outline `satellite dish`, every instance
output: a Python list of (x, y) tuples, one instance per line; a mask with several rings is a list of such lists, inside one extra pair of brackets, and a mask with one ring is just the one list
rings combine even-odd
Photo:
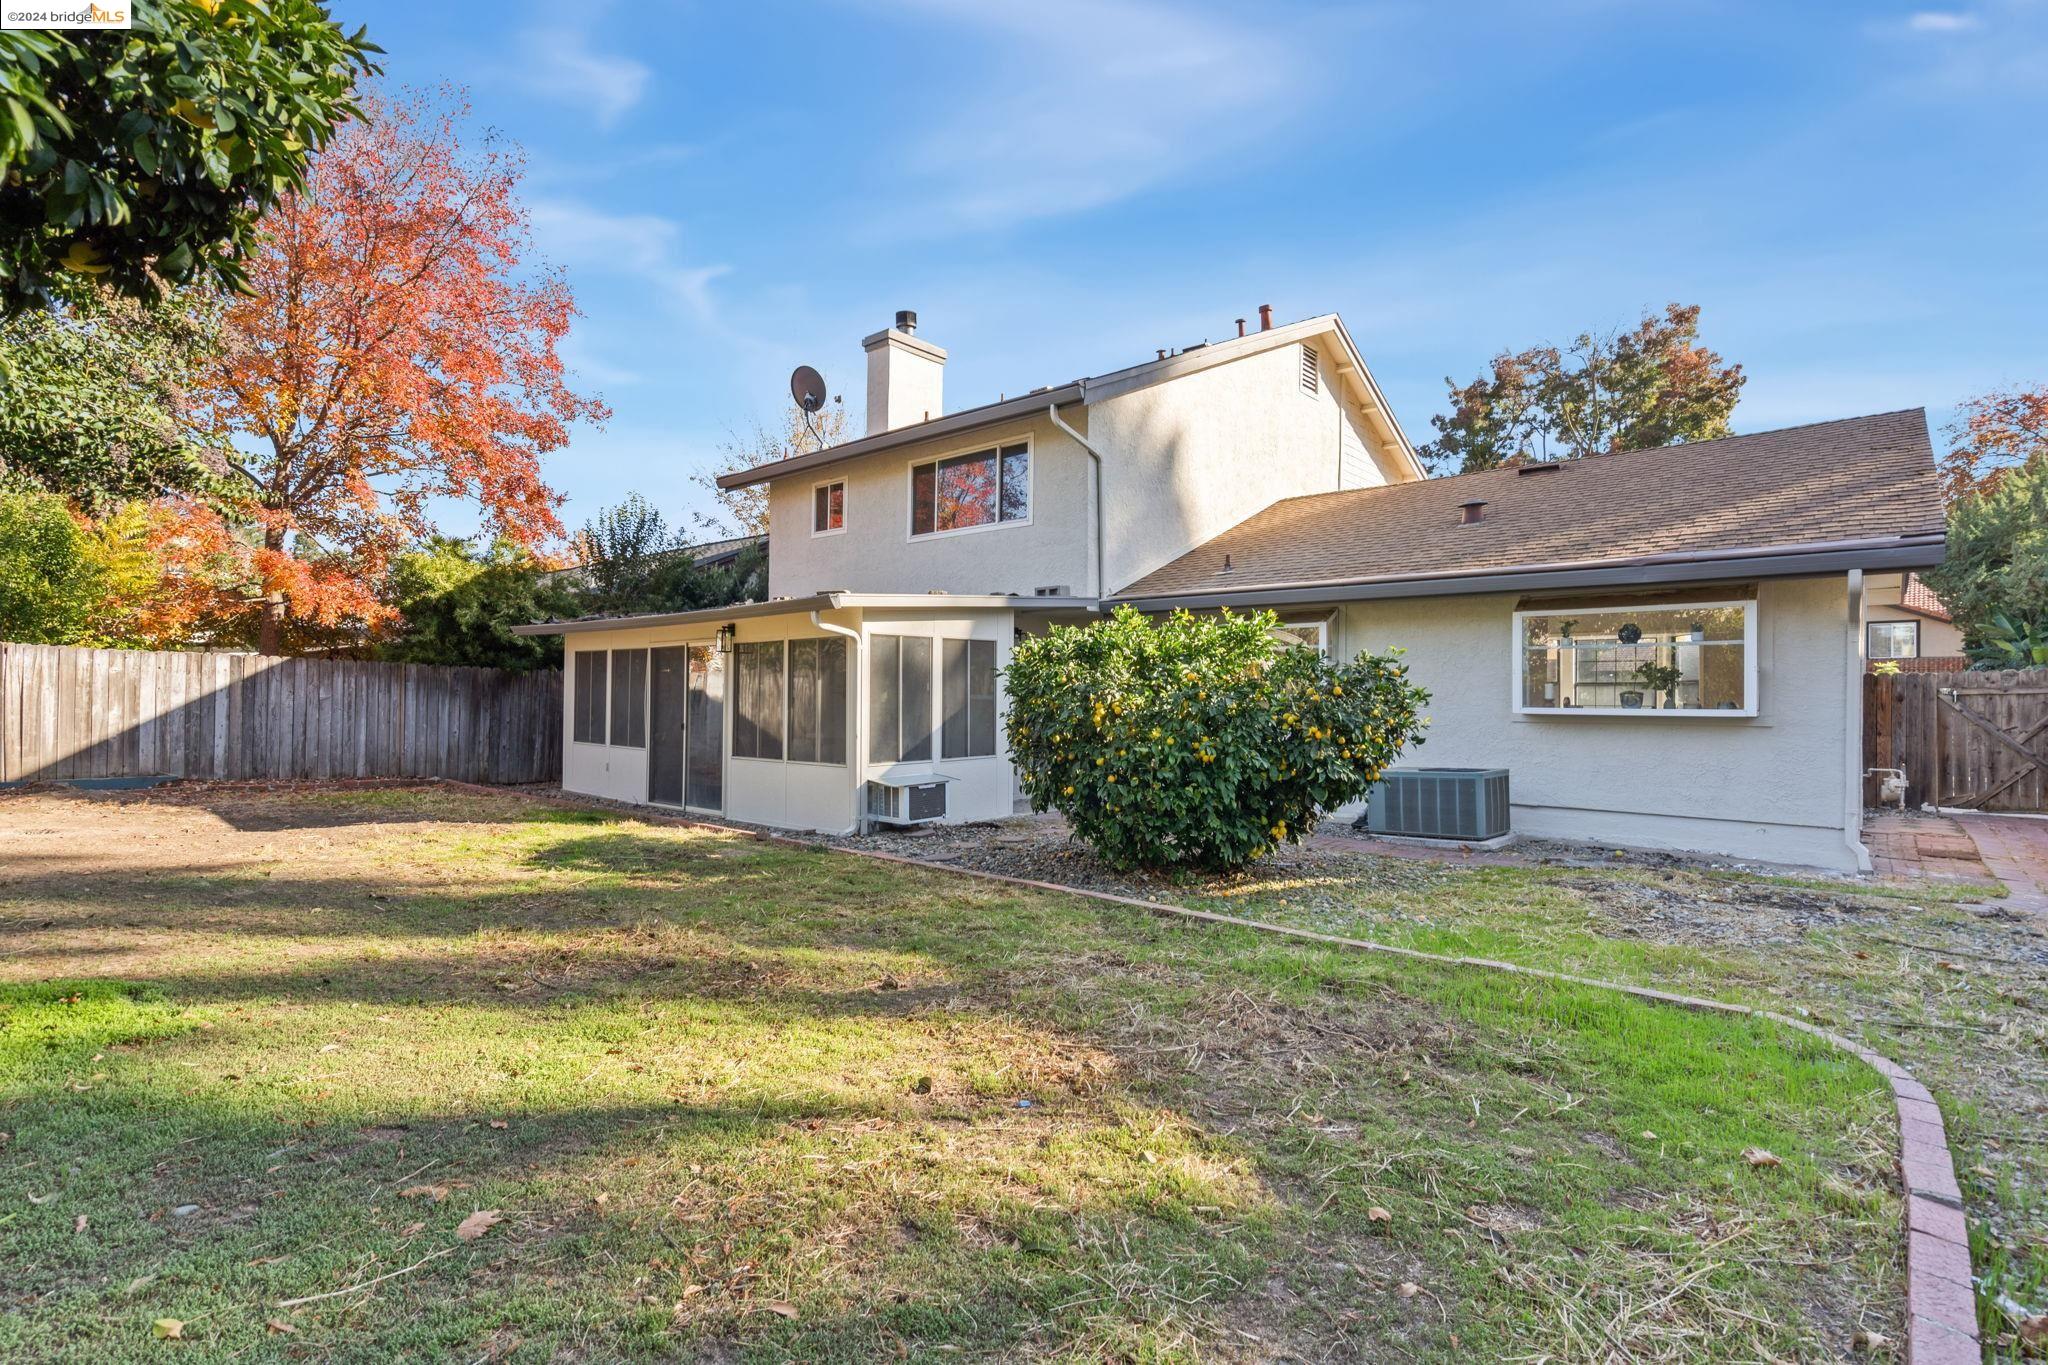
[(821, 410), (827, 401), (827, 391), (822, 375), (811, 366), (798, 366), (791, 375), (790, 390), (793, 399), (805, 413), (815, 413)]

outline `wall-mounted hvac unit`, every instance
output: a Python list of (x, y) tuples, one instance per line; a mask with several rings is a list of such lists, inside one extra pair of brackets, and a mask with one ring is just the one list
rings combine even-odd
[(1510, 833), (1509, 770), (1503, 769), (1455, 768), (1388, 769), (1368, 795), (1367, 827), (1373, 834), (1477, 842), (1503, 837)]
[(871, 821), (895, 825), (915, 825), (941, 820), (947, 815), (947, 787), (951, 780), (942, 776), (925, 780), (909, 781), (869, 781), (866, 785), (866, 815)]

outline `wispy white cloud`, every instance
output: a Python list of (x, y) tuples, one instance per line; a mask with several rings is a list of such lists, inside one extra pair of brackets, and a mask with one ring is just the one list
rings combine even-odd
[(1218, 15), (1156, 0), (888, 0), (892, 7), (919, 21), (960, 30), (976, 46), (947, 81), (903, 106), (911, 121), (895, 129), (883, 155), (888, 174), (903, 183), (891, 229), (930, 232), (991, 227), (1097, 208), (1185, 175), (1202, 163), (1237, 153), (1290, 117), (1305, 114), (1300, 95), (1316, 56), (1313, 42), (1269, 14)]
[(1947, 11), (1921, 11), (1911, 14), (1905, 24), (1910, 31), (1922, 33), (1954, 33), (1971, 31), (1981, 27), (1981, 20), (1976, 16), (1968, 13)]
[(516, 87), (534, 95), (576, 107), (591, 115), (600, 126), (609, 127), (642, 99), (653, 74), (648, 66), (630, 57), (593, 50), (588, 32), (571, 27), (541, 26), (522, 29), (515, 35), (513, 60), (502, 72)]
[(584, 273), (629, 277), (647, 292), (687, 311), (699, 323), (715, 326), (719, 317), (709, 289), (714, 281), (731, 272), (726, 264), (695, 264), (685, 260), (681, 226), (672, 219), (652, 214), (614, 214), (577, 201), (543, 198), (531, 203), (530, 214), (536, 239), (547, 258)]

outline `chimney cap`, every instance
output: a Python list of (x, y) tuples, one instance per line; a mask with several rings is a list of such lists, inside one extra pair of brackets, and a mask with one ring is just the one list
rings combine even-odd
[(895, 327), (905, 332), (915, 332), (918, 321), (918, 314), (913, 310), (898, 310), (895, 315)]

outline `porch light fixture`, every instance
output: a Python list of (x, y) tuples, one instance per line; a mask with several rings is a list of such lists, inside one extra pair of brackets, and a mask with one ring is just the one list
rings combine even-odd
[(736, 625), (728, 623), (718, 627), (715, 636), (715, 643), (716, 651), (721, 654), (729, 654), (733, 652), (736, 634)]

